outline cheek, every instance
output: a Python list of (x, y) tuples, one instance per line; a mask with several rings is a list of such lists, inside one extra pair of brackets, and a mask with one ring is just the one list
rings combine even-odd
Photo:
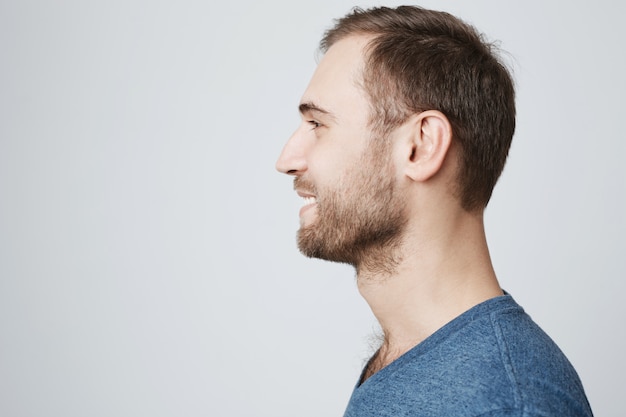
[(345, 176), (346, 167), (350, 164), (347, 157), (340, 152), (335, 151), (331, 152), (325, 152), (322, 148), (311, 153), (308, 165), (308, 170), (311, 177), (315, 182), (329, 186), (335, 185), (339, 180)]
[(320, 183), (328, 186), (335, 187), (344, 182), (345, 178), (349, 177), (352, 172), (359, 169), (360, 162), (363, 159), (364, 147), (368, 142), (347, 129), (328, 131), (316, 139), (315, 145), (310, 151), (308, 161), (308, 167), (311, 177)]

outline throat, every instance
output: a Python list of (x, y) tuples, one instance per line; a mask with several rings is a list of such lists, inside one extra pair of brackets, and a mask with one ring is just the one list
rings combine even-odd
[(359, 385), (364, 383), (369, 378), (389, 365), (413, 347), (413, 345), (404, 349), (390, 349), (387, 343), (384, 343), (369, 360), (363, 371)]

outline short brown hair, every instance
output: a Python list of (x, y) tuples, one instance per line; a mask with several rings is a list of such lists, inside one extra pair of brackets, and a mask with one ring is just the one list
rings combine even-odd
[(337, 20), (335, 26), (326, 32), (320, 44), (320, 49), (325, 53), (335, 42), (352, 35), (372, 35), (363, 76), (364, 87), (369, 96), (372, 107), (371, 123), (374, 130), (383, 135), (401, 124), (411, 115), (426, 110), (437, 110), (446, 115), (452, 126), (453, 138), (460, 146), (460, 158), (457, 193), (463, 208), (470, 211), (484, 208), (490, 199), (494, 186), (504, 167), (515, 128), (515, 96), (513, 83), (509, 72), (496, 55), (497, 48), (471, 26), (447, 13), (410, 6), (401, 6), (395, 9), (384, 7), (366, 9), (355, 8), (346, 16)]

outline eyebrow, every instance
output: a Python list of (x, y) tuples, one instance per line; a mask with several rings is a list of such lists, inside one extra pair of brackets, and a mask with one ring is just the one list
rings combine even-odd
[(330, 116), (334, 121), (336, 118), (333, 113), (321, 107), (314, 103), (309, 101), (310, 102), (304, 102), (299, 105), (299, 112), (303, 115), (304, 115), (308, 113), (315, 112)]

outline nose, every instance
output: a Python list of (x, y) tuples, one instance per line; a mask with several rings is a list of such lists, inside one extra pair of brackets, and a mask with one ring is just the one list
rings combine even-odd
[(276, 163), (276, 170), (285, 174), (299, 176), (307, 169), (305, 154), (306, 156), (306, 145), (304, 139), (299, 132), (299, 128), (288, 140), (283, 149)]

